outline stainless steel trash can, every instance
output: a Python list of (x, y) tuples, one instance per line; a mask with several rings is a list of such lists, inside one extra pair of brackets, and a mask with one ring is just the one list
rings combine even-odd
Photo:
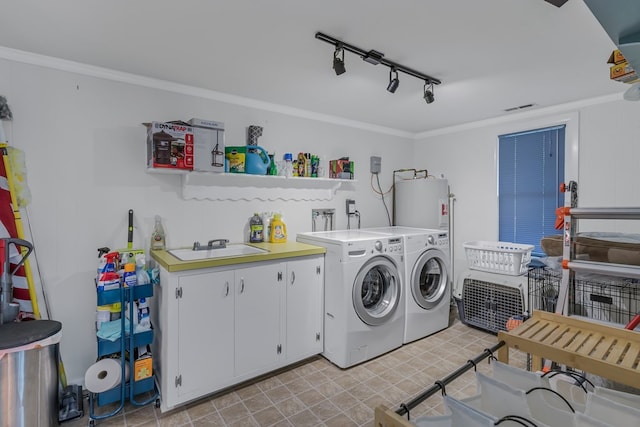
[(0, 325), (0, 427), (45, 427), (58, 425), (58, 354), (62, 326), (60, 322), (48, 320), (36, 320), (17, 323), (8, 323)]

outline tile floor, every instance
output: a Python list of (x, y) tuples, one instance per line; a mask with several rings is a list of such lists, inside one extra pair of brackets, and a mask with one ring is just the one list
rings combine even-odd
[[(381, 403), (396, 410), (400, 403), (409, 401), (438, 380), (443, 378), (497, 342), (497, 336), (464, 325), (457, 319), (454, 308), (448, 329), (404, 346), (372, 360), (348, 369), (340, 369), (321, 356), (314, 357), (283, 370), (275, 372), (221, 393), (207, 397), (181, 408), (162, 414), (153, 404), (142, 407), (128, 405), (116, 416), (95, 422), (97, 426), (191, 426), (195, 427), (204, 426), (341, 426), (373, 426), (374, 408)], [(474, 371), (470, 370), (447, 386), (447, 393), (457, 398), (476, 394)], [(439, 393), (430, 397), (411, 411), (411, 416), (442, 414), (443, 407)], [(522, 368), (526, 367), (526, 355), (511, 350), (511, 363)], [(65, 427), (88, 426), (88, 406), (85, 405), (85, 417), (64, 423)], [(478, 370), (490, 372), (491, 366), (486, 359), (478, 365)]]

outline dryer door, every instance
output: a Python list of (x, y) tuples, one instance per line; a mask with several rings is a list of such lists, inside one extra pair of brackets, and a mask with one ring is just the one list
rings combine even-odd
[(446, 255), (441, 251), (437, 249), (428, 249), (419, 256), (413, 268), (410, 285), (412, 294), (415, 301), (418, 305), (426, 310), (436, 307), (444, 298), (449, 298), (448, 285), (448, 265)]
[(400, 277), (397, 266), (388, 258), (381, 256), (372, 258), (363, 265), (356, 276), (353, 288), (353, 303), (356, 313), (363, 322), (369, 325), (381, 325), (392, 317), (399, 304), (401, 293), (401, 286)]

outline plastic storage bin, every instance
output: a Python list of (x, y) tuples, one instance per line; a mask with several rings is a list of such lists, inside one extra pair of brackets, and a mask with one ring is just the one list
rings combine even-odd
[(527, 266), (531, 260), (531, 252), (535, 246), (529, 245), (506, 242), (478, 241), (470, 241), (463, 244), (466, 254), (468, 266), (471, 269), (484, 271), (488, 272), (515, 276), (527, 273)]

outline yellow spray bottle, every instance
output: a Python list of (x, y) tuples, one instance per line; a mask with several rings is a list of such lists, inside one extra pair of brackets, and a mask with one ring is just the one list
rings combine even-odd
[(271, 222), (271, 226), (270, 243), (278, 243), (287, 242), (286, 224), (282, 221), (280, 214), (274, 214)]

